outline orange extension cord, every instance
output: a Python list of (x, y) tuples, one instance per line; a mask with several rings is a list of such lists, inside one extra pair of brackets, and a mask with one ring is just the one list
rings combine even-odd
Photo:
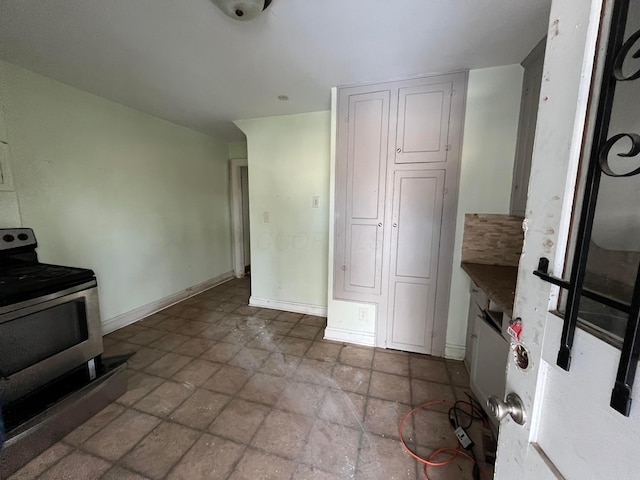
[[(433, 405), (448, 404), (454, 404), (455, 402), (447, 400), (432, 401), (424, 402), (410, 410), (407, 414), (404, 415), (399, 424), (398, 429), (400, 440), (403, 447), (411, 456), (424, 465), (424, 476), (425, 480), (429, 480), (427, 469), (430, 466), (434, 467), (447, 465), (453, 462), (459, 456), (463, 456), (475, 464), (476, 460), (463, 450), (459, 444), (455, 447), (443, 447), (435, 450), (426, 460), (413, 452), (406, 444), (403, 437), (403, 426), (406, 420), (414, 413), (419, 410)], [(434, 459), (445, 452), (450, 452), (452, 456), (440, 461), (434, 461)], [(484, 475), (480, 469), (480, 477), (484, 480)]]

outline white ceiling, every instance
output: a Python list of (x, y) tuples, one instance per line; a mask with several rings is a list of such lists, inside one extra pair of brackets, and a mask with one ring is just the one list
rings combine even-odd
[[(79, 88), (185, 126), (234, 141), (244, 136), (231, 124), (232, 120), (329, 109), (331, 86), (409, 77), (423, 74), (519, 63), (546, 32), (550, 0), (277, 0), (254, 21), (240, 22), (227, 17), (209, 0), (0, 0), (0, 58)], [(276, 98), (283, 93), (291, 98), (286, 103)]]

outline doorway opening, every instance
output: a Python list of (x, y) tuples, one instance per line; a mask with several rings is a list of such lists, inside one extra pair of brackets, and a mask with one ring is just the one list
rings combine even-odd
[(234, 262), (234, 275), (238, 278), (242, 278), (250, 273), (251, 258), (250, 241), (249, 198), (248, 164), (247, 159), (232, 159), (230, 163), (231, 177), (232, 207), (233, 240)]

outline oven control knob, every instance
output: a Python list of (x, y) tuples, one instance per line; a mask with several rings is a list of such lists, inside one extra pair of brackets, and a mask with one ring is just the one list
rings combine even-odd
[(6, 234), (3, 236), (3, 240), (7, 242), (13, 242), (15, 239), (16, 238), (12, 235), (10, 234)]
[(19, 233), (17, 237), (19, 241), (25, 241), (29, 239), (28, 235), (24, 233)]

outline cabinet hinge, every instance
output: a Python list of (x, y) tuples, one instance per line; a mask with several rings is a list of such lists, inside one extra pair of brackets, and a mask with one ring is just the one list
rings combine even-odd
[(450, 94), (450, 96), (454, 96), (456, 94), (456, 90), (455, 89), (451, 89)]

